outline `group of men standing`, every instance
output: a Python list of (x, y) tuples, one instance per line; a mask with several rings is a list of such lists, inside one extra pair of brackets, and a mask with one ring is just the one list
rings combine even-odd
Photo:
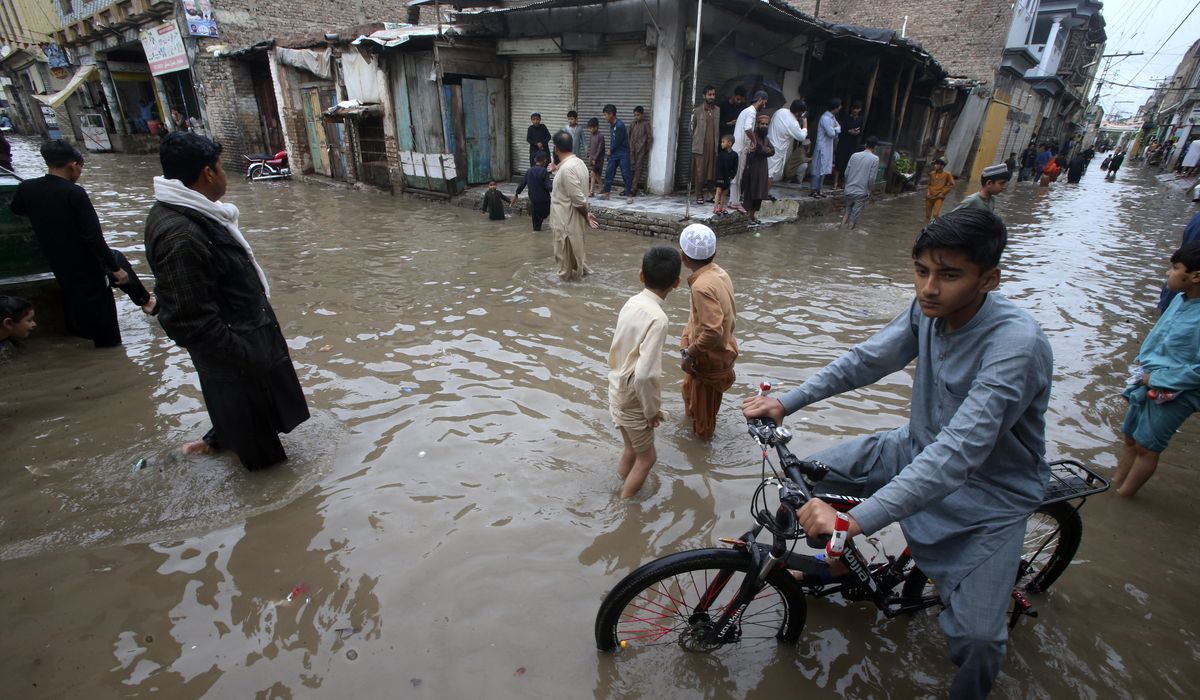
[[(595, 182), (603, 181), (602, 197), (608, 200), (618, 168), (625, 188), (621, 195), (630, 198), (636, 195), (643, 180), (654, 138), (652, 125), (646, 118), (644, 106), (636, 106), (633, 111), (633, 121), (628, 125), (618, 117), (616, 105), (606, 104), (601, 113), (607, 128), (607, 138), (601, 133), (600, 119), (592, 118), (584, 125), (580, 124), (577, 111), (571, 109), (567, 114), (567, 122), (561, 130), (572, 137), (572, 152), (579, 156), (588, 156), (589, 171), (595, 176)], [(541, 155), (549, 163), (552, 158), (551, 151), (557, 152), (555, 141), (548, 128), (542, 122), (542, 116), (538, 111), (530, 114), (531, 124), (527, 131), (527, 140), (529, 147), (529, 165), (533, 167)], [(589, 195), (593, 188), (589, 185)]]
[[(747, 104), (745, 87), (738, 86), (726, 100), (718, 104), (716, 88), (705, 85), (702, 101), (694, 108), (691, 120), (692, 182), (696, 191), (697, 203), (704, 203), (708, 192), (724, 185), (718, 165), (722, 137), (732, 135), (732, 150), (738, 157), (738, 170), (728, 182), (732, 207), (741, 212), (740, 197), (747, 156), (755, 146), (754, 127), (758, 115), (765, 113), (768, 97), (766, 92), (758, 91)], [(841, 100), (833, 97), (812, 131), (812, 158), (808, 168), (811, 197), (823, 197), (822, 189), (825, 178), (835, 172), (843, 182), (849, 159), (859, 149), (864, 123), (862, 106), (857, 101), (843, 117)], [(786, 108), (776, 109), (770, 118), (767, 138), (774, 151), (767, 162), (770, 184), (795, 178), (807, 155), (805, 143), (809, 138), (808, 107), (804, 101), (796, 99)]]

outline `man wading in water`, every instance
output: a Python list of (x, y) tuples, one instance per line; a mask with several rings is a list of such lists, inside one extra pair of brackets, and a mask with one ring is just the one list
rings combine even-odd
[(584, 233), (589, 228), (598, 229), (598, 221), (588, 210), (589, 173), (587, 164), (574, 155), (572, 138), (566, 131), (559, 131), (553, 138), (557, 167), (552, 189), (549, 224), (554, 236), (554, 249), (560, 279), (567, 281), (580, 279), (592, 271), (587, 267), (584, 246)]
[(226, 191), (226, 174), (219, 161), (221, 146), (204, 137), (184, 131), (167, 136), (159, 147), (163, 176), (153, 178), (156, 202), (149, 213), (145, 233), (147, 257), (156, 279), (160, 322), (170, 339), (188, 350), (198, 373), (205, 402), (213, 427), (201, 440), (184, 445), (184, 454), (202, 454), (221, 447), (232, 448), (247, 469), (260, 469), (287, 459), (277, 433), (290, 431), (309, 417), (309, 411), (270, 301), (268, 281), (238, 227), (239, 211), (234, 205), (219, 202)]

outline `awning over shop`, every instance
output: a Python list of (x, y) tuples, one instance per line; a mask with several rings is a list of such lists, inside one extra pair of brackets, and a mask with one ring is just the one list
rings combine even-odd
[(38, 100), (52, 108), (57, 108), (64, 102), (77, 90), (96, 72), (97, 68), (94, 64), (90, 65), (81, 66), (75, 73), (64, 88), (53, 94), (49, 95), (32, 95)]
[[(394, 48), (417, 38), (431, 38), (438, 35), (438, 27), (408, 25), (397, 28), (377, 31), (369, 35), (361, 36), (354, 40), (351, 44), (358, 45), (370, 42), (385, 48)], [(443, 35), (451, 32), (451, 27), (443, 27)]]
[(252, 45), (230, 50), (223, 50), (215, 53), (220, 57), (239, 58), (258, 53), (264, 53), (275, 45), (275, 39), (268, 39), (256, 43)]
[(317, 76), (328, 80), (333, 78), (330, 60), (332, 53), (330, 47), (320, 51), (308, 49), (299, 49), (277, 48), (276, 55), (280, 63), (304, 70)]
[(366, 116), (380, 116), (384, 113), (382, 106), (378, 104), (364, 104), (354, 100), (348, 100), (337, 104), (323, 113), (326, 120), (333, 121), (343, 121), (347, 118), (356, 118)]

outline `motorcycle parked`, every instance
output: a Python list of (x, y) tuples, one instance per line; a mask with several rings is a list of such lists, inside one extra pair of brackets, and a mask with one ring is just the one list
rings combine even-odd
[(289, 179), (292, 174), (290, 168), (287, 151), (281, 150), (273, 155), (269, 154), (248, 154), (243, 156), (247, 163), (246, 178), (251, 181), (257, 181), (281, 179)]

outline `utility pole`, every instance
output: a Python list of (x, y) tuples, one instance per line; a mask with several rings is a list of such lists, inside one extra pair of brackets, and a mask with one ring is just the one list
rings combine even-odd
[(1128, 57), (1144, 55), (1144, 52), (1140, 51), (1136, 52), (1130, 52), (1107, 54), (1102, 55), (1096, 60), (1107, 59), (1100, 78), (1096, 83), (1095, 96), (1092, 102), (1098, 102), (1099, 96), (1108, 72), (1111, 66), (1113, 58)]

